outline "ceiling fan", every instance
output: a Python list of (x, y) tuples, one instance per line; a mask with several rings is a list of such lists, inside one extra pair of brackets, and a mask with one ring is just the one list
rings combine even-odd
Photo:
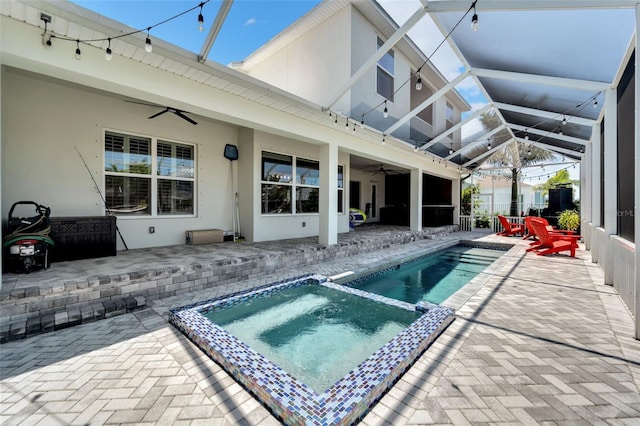
[(383, 164), (382, 164), (376, 169), (372, 170), (372, 174), (376, 175), (377, 174), (391, 175), (400, 174), (401, 172), (400, 170), (390, 169), (385, 169)]
[(187, 111), (182, 110), (168, 106), (164, 106), (156, 104), (135, 101), (125, 100), (125, 102), (155, 107), (160, 108), (164, 108), (164, 109), (148, 117), (148, 119), (152, 119), (157, 117), (168, 112), (170, 112), (187, 121), (194, 125), (198, 124), (197, 122), (186, 115)]

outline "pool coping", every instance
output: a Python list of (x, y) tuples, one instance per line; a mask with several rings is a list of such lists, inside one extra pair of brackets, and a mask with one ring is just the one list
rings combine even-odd
[[(254, 289), (169, 310), (169, 321), (221, 366), (283, 422), (290, 425), (344, 425), (353, 424), (364, 416), (370, 409), (434, 341), (455, 318), (453, 308), (424, 302), (414, 305), (329, 282), (324, 276), (308, 274), (292, 279), (277, 282)], [(314, 284), (321, 285), (407, 309), (425, 313), (323, 393), (317, 393), (285, 371), (220, 327), (212, 323), (201, 314), (202, 310), (231, 305), (273, 292), (296, 286)]]

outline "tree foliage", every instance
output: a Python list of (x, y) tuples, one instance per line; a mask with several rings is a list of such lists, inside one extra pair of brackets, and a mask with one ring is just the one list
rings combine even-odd
[(557, 171), (554, 176), (550, 177), (547, 181), (542, 184), (536, 185), (535, 189), (540, 192), (544, 195), (548, 195), (550, 189), (555, 187), (560, 184), (570, 183), (575, 185), (579, 185), (579, 181), (571, 180), (569, 172), (565, 169)]
[[(555, 155), (549, 151), (530, 144), (521, 143), (517, 141), (508, 142), (512, 135), (505, 129), (493, 136), (491, 141), (492, 145), (496, 145), (506, 140), (503, 144), (505, 146), (493, 153), (488, 159), (491, 164), (498, 167), (505, 167), (510, 169), (512, 182), (511, 192), (510, 216), (518, 216), (517, 191), (517, 185), (522, 167), (538, 164), (553, 159)], [(498, 115), (492, 110), (480, 115), (480, 122), (487, 131), (491, 131), (500, 125), (501, 121)]]

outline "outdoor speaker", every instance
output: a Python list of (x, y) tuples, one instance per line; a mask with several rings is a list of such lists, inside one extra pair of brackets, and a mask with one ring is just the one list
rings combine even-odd
[(229, 144), (228, 143), (225, 147), (224, 152), (224, 157), (229, 160), (233, 161), (238, 159), (238, 151), (237, 146)]

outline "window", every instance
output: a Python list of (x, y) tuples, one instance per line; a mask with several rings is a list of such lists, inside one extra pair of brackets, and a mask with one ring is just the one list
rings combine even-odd
[(287, 155), (268, 152), (262, 152), (262, 214), (286, 214), (319, 213), (319, 162), (314, 160), (299, 158)]
[(454, 109), (452, 105), (448, 102), (446, 104), (446, 128), (448, 129), (452, 127), (454, 122)]
[(119, 215), (194, 215), (195, 152), (194, 146), (149, 138), (116, 133), (107, 131), (105, 135), (105, 198), (107, 210)]
[[(377, 64), (377, 93), (379, 94), (389, 101), (393, 102), (394, 88), (394, 54), (393, 50), (389, 50), (381, 57)], [(377, 48), (379, 49), (384, 43), (378, 36), (377, 41)]]

